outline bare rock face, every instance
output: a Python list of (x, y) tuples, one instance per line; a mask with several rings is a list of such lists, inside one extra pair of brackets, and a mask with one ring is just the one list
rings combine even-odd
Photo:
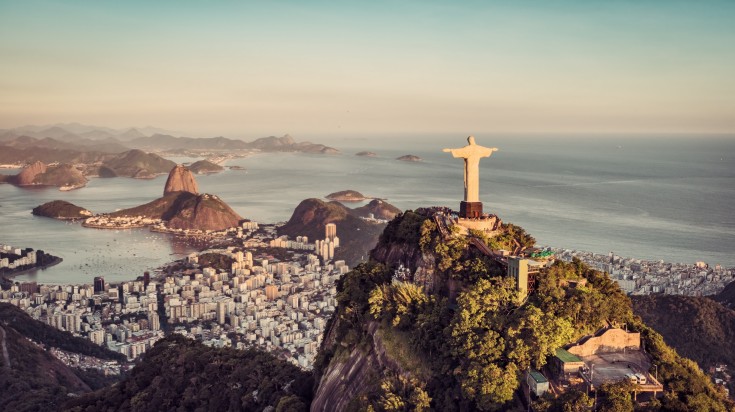
[(38, 175), (44, 174), (47, 170), (47, 167), (43, 162), (37, 161), (23, 169), (15, 178), (15, 183), (18, 185), (32, 185), (36, 183), (34, 181)]
[(169, 220), (167, 226), (172, 229), (181, 229), (210, 230), (217, 231), (237, 226), (244, 219), (233, 210), (224, 202), (216, 196), (208, 194), (203, 194), (188, 199), (180, 204), (174, 214)]
[(173, 192), (188, 192), (194, 194), (198, 194), (198, 187), (192, 172), (189, 169), (182, 165), (177, 165), (170, 171), (164, 190), (164, 196)]

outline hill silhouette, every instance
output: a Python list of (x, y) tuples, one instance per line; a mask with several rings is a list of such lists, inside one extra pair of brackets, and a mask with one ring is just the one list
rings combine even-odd
[(238, 411), (307, 411), (310, 402), (313, 380), (310, 373), (301, 370), (295, 366), (268, 353), (254, 349), (239, 350), (210, 348), (198, 342), (173, 333), (145, 353), (142, 360), (132, 371), (129, 377), (116, 385), (69, 401), (63, 408), (68, 411), (119, 411), (123, 410), (150, 411), (179, 410)]
[(27, 314), (15, 306), (5, 303), (0, 303), (0, 369), (0, 410), (9, 411), (40, 410), (58, 410), (61, 404), (69, 398), (69, 394), (83, 394), (91, 391), (91, 386), (95, 386), (105, 380), (95, 383), (92, 375), (67, 366), (38, 344), (84, 355), (105, 359), (124, 360), (124, 355), (109, 351), (85, 339), (76, 337), (33, 319)]
[(632, 300), (634, 312), (663, 336), (664, 340), (681, 354), (696, 361), (703, 369), (721, 363), (735, 366), (735, 311), (711, 299), (704, 297), (653, 294), (646, 296), (632, 296)]
[(348, 264), (352, 265), (367, 257), (369, 251), (377, 241), (385, 225), (370, 223), (361, 219), (349, 208), (336, 201), (325, 202), (315, 198), (311, 198), (302, 201), (295, 209), (289, 221), (277, 230), (280, 235), (287, 235), (292, 238), (304, 235), (313, 240), (325, 238), (325, 225), (334, 222), (337, 226), (337, 234), (340, 239), (340, 247), (335, 250), (335, 259), (345, 259)]

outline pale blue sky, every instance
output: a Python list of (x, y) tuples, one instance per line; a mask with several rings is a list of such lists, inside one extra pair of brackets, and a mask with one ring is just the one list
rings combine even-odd
[(143, 2), (0, 0), (0, 127), (73, 121), (116, 127), (154, 125), (204, 135), (254, 136), (287, 133), (298, 135), (411, 132), (489, 133), (493, 132), (735, 132), (735, 2), (617, 1), (525, 1), (487, 2), (374, 1), (292, 2), (187, 1)]

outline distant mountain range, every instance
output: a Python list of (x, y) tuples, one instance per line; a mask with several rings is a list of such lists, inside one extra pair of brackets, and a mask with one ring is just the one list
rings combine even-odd
[(151, 127), (141, 128), (131, 128), (119, 130), (103, 127), (83, 125), (75, 123), (41, 126), (26, 126), (10, 129), (0, 130), (0, 163), (27, 163), (38, 160), (48, 163), (56, 162), (87, 163), (96, 161), (97, 154), (119, 153), (134, 149), (158, 152), (193, 154), (250, 151), (275, 152), (300, 152), (322, 154), (338, 154), (338, 150), (321, 144), (306, 142), (297, 142), (289, 135), (278, 137), (272, 136), (260, 138), (251, 142), (223, 137), (199, 138), (181, 136), (179, 133)]

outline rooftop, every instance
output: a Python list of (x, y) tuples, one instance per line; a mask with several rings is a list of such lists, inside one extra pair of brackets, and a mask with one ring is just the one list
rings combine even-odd
[(555, 352), (556, 357), (560, 359), (562, 362), (566, 363), (583, 362), (579, 357), (573, 354), (562, 348), (558, 348)]

